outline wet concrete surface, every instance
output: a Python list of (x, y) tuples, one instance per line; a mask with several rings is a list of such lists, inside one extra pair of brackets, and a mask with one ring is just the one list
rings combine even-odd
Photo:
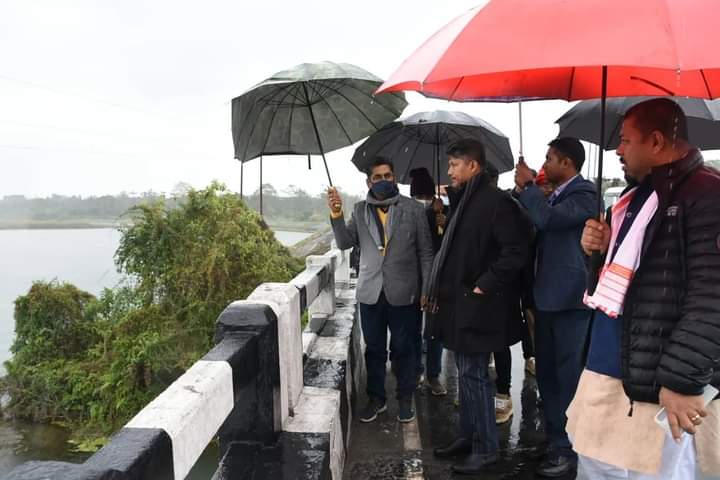
[[(394, 396), (395, 379), (390, 372), (387, 376), (388, 412), (380, 415), (375, 422), (364, 424), (357, 420), (357, 411), (353, 418), (352, 437), (344, 472), (344, 480), (426, 479), (433, 480), (457, 478), (498, 480), (503, 479), (536, 479), (534, 472), (545, 450), (545, 436), (543, 430), (542, 410), (538, 405), (537, 387), (535, 377), (525, 373), (521, 348), (519, 344), (512, 348), (513, 365), (511, 393), (515, 415), (508, 423), (498, 426), (500, 439), (501, 459), (499, 463), (488, 468), (487, 472), (477, 476), (457, 475), (450, 470), (454, 460), (437, 459), (433, 456), (432, 449), (450, 442), (457, 437), (458, 410), (454, 402), (457, 390), (457, 373), (452, 352), (444, 351), (442, 380), (447, 384), (448, 396), (433, 397), (427, 387), (415, 392), (417, 418), (415, 422), (405, 425), (400, 424), (396, 418), (398, 407)], [(363, 407), (367, 399), (365, 392), (359, 392), (356, 411)], [(588, 480), (582, 475), (577, 475), (578, 480)], [(569, 480), (575, 477), (566, 477), (562, 480)]]

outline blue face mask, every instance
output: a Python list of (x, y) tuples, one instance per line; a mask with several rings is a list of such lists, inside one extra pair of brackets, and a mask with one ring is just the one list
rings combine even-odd
[(378, 200), (382, 200), (390, 198), (399, 194), (399, 190), (395, 182), (387, 180), (381, 180), (371, 185), (371, 192)]

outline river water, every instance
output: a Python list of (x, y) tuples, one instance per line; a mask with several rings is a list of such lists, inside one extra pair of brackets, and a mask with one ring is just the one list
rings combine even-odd
[[(66, 281), (94, 294), (99, 294), (103, 288), (112, 287), (121, 279), (115, 268), (113, 257), (120, 238), (119, 232), (113, 229), (68, 229), (64, 230), (0, 230), (0, 319), (0, 376), (4, 373), (3, 362), (9, 358), (14, 331), (13, 308), (14, 299), (27, 292), (34, 280), (51, 280)], [(60, 460), (80, 462), (87, 456), (71, 452), (67, 443), (67, 431), (50, 426), (0, 421), (0, 479), (17, 464), (30, 460)], [(209, 478), (217, 465), (217, 451), (211, 446), (188, 478), (200, 480)], [(276, 238), (288, 247), (309, 235), (305, 233), (277, 231)]]

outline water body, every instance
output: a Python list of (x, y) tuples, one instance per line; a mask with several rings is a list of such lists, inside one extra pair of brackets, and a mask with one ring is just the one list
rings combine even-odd
[[(122, 279), (116, 270), (113, 257), (120, 240), (120, 233), (114, 229), (68, 229), (64, 230), (0, 230), (0, 375), (4, 374), (3, 362), (10, 357), (9, 349), (14, 336), (13, 302), (18, 296), (26, 293), (34, 280), (49, 281), (55, 279), (72, 283), (81, 289), (97, 295), (105, 288), (113, 287)], [(0, 478), (18, 464), (30, 460), (44, 460), (49, 459), (81, 462), (86, 456), (70, 452), (66, 442), (68, 433), (59, 428), (14, 422), (10, 423), (0, 421)], [(208, 470), (216, 465), (216, 451), (212, 446), (198, 466), (198, 472), (188, 478), (209, 478), (213, 472)], [(307, 233), (277, 231), (276, 238), (285, 245), (290, 246), (307, 237)]]

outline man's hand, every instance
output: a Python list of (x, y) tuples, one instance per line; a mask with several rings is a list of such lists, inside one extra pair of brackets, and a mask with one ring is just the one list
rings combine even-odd
[(585, 253), (590, 256), (593, 251), (598, 251), (604, 254), (608, 250), (611, 234), (610, 226), (603, 220), (588, 219), (586, 222), (581, 239), (581, 245)]
[(479, 295), (483, 295), (486, 293), (478, 287), (476, 287), (473, 289), (473, 293)]
[(662, 387), (659, 394), (660, 405), (665, 408), (669, 425), (674, 439), (679, 440), (683, 431), (691, 434), (695, 434), (697, 426), (702, 423), (702, 418), (708, 416), (704, 407), (702, 396), (688, 396), (677, 393), (669, 389)]
[(327, 191), (327, 197), (328, 205), (332, 213), (336, 215), (340, 214), (342, 211), (342, 200), (340, 195), (334, 187), (330, 187)]
[(515, 183), (518, 190), (522, 190), (527, 183), (534, 180), (534, 176), (532, 171), (525, 162), (522, 156), (516, 166), (515, 173)]

